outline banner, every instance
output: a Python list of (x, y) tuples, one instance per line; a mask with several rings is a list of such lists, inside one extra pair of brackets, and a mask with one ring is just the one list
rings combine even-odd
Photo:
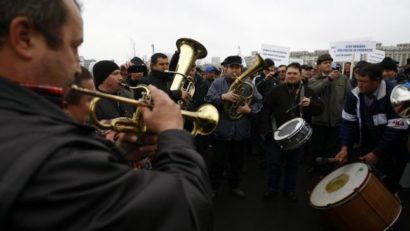
[(385, 57), (385, 51), (377, 50), (376, 49), (373, 53), (369, 54), (368, 53), (367, 60), (368, 62), (373, 63), (378, 63), (382, 62), (382, 61)]
[(273, 60), (275, 62), (275, 66), (284, 65), (289, 65), (290, 48), (266, 44), (262, 44), (261, 46), (261, 50), (260, 54), (265, 60), (265, 58), (269, 58)]
[[(332, 57), (334, 62), (342, 62), (359, 61), (360, 57), (360, 55), (365, 54), (367, 55), (373, 53), (376, 49), (376, 42), (374, 41), (352, 41), (346, 42), (348, 41), (344, 42), (336, 42), (330, 43), (330, 47), (329, 52)], [(351, 56), (355, 55), (355, 57)]]

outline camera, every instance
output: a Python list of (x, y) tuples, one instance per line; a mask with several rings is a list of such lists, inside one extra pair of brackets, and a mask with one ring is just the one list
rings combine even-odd
[(129, 72), (127, 73), (134, 73), (145, 72), (146, 68), (145, 66), (140, 66), (132, 65), (134, 66), (130, 66), (127, 71)]

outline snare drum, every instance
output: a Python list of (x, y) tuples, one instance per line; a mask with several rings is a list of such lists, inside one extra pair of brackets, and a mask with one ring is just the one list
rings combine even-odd
[(362, 163), (353, 163), (339, 168), (331, 173), (319, 182), (314, 189), (310, 197), (310, 202), (313, 207), (322, 211), (328, 215), (335, 227), (341, 230), (358, 230), (362, 231), (385, 230), (392, 226), (399, 216), (402, 208), (400, 202), (369, 170), (368, 166)]
[(304, 119), (300, 118), (295, 118), (280, 126), (277, 131), (275, 131), (274, 135), (274, 139), (283, 150), (290, 150), (295, 149), (303, 145), (310, 137), (312, 133), (311, 127), (309, 125)]

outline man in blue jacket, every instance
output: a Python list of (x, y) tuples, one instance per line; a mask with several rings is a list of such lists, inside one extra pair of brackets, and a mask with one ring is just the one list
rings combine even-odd
[[(340, 135), (341, 139), (341, 148), (336, 157), (343, 163), (354, 160), (356, 155), (363, 161), (376, 167), (380, 172), (380, 176), (387, 186), (393, 193), (400, 189), (399, 181), (406, 163), (406, 155), (405, 142), (408, 126), (404, 119), (400, 118), (393, 110), (390, 100), (390, 95), (394, 86), (388, 81), (383, 80), (381, 67), (376, 64), (370, 64), (361, 68), (357, 73), (357, 87), (348, 94), (342, 115), (342, 119)], [(354, 155), (348, 155), (352, 153), (352, 147), (355, 142), (358, 147), (354, 152)]]
[[(222, 64), (225, 69), (223, 77), (214, 80), (205, 97), (205, 101), (211, 103), (216, 106), (220, 114), (220, 118), (219, 123), (214, 133), (214, 139), (213, 144), (215, 152), (211, 165), (210, 178), (211, 176), (211, 183), (215, 192), (220, 186), (224, 170), (228, 165), (227, 173), (231, 191), (234, 195), (241, 198), (245, 197), (245, 193), (240, 186), (240, 173), (243, 165), (244, 157), (247, 147), (246, 141), (250, 138), (251, 121), (250, 116), (255, 115), (259, 112), (262, 106), (262, 96), (258, 93), (256, 89), (249, 79), (244, 80), (253, 88), (252, 100), (249, 104), (239, 105), (237, 109), (238, 113), (245, 115), (239, 119), (234, 120), (229, 117), (228, 113), (224, 111), (224, 102), (236, 103), (242, 97), (239, 93), (231, 90), (230, 87), (236, 78), (242, 74), (242, 60), (240, 56), (228, 56)], [(246, 89), (246, 95), (252, 89)]]

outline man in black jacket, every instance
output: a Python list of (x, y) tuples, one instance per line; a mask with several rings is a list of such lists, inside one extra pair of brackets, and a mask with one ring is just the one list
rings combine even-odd
[[(121, 73), (120, 68), (117, 64), (112, 61), (108, 60), (103, 60), (96, 63), (93, 68), (93, 73), (95, 86), (98, 91), (102, 92), (107, 94), (116, 95), (128, 98), (134, 98), (134, 93), (131, 89), (127, 89), (121, 86), (124, 79)], [(101, 99), (96, 106), (96, 115), (99, 120), (107, 120), (114, 119), (120, 117), (126, 117), (131, 118), (136, 109), (133, 105), (121, 103), (112, 100), (106, 99)]]
[(296, 201), (296, 178), (299, 162), (302, 157), (304, 146), (300, 146), (291, 150), (283, 150), (273, 138), (272, 131), (276, 130), (285, 123), (295, 118), (300, 117), (309, 122), (311, 116), (319, 114), (323, 111), (323, 103), (312, 90), (304, 85), (302, 81), (300, 64), (296, 63), (291, 63), (286, 68), (285, 83), (275, 86), (265, 98), (260, 117), (260, 131), (265, 136), (268, 155), (268, 188), (264, 195), (264, 199), (270, 199), (276, 196), (278, 192), (283, 162), (286, 161), (285, 177), (284, 184), (284, 192), (287, 199), (292, 202)]
[(122, 134), (124, 152), (108, 141), (94, 136), (94, 129), (75, 122), (61, 110), (63, 89), (70, 85), (76, 73), (80, 72), (78, 48), (83, 39), (82, 21), (78, 4), (75, 0), (1, 0), (0, 5), (0, 98), (0, 126), (2, 130), (0, 137), (0, 230), (186, 230), (212, 230), (211, 201), (204, 162), (194, 149), (191, 135), (182, 131), (183, 121), (178, 106), (163, 93), (154, 87), (150, 87), (155, 104), (154, 109), (142, 108), (145, 123), (158, 137), (157, 151), (152, 171), (142, 170), (135, 171), (128, 166), (125, 157), (152, 151), (155, 146), (147, 145), (136, 147), (131, 144), (138, 138), (132, 134)]

